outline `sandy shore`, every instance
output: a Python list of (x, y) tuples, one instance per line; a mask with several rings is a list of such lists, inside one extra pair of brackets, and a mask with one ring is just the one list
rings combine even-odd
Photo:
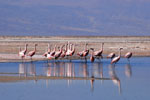
[(32, 76), (28, 77), (20, 76), (21, 77), (17, 76), (0, 76), (0, 82), (13, 82), (22, 81), (35, 80), (35, 81), (44, 79), (45, 80), (51, 79), (56, 80), (114, 80), (111, 78), (98, 78), (84, 77), (68, 77), (54, 76)]
[[(37, 48), (37, 52), (35, 56), (34, 55), (33, 60), (47, 60), (41, 55), (46, 51), (47, 47), (47, 45), (49, 42), (52, 47), (53, 48), (56, 43), (57, 45), (57, 47), (68, 42), (66, 41), (71, 41), (69, 42), (75, 44), (76, 51), (75, 54), (76, 56), (76, 53), (83, 50), (84, 48), (85, 43), (88, 43), (88, 48), (93, 48), (96, 50), (100, 49), (101, 48), (101, 44), (103, 41), (104, 45), (104, 50), (103, 54), (105, 57), (108, 53), (112, 52), (116, 52), (114, 53), (118, 54), (118, 48), (122, 47), (123, 48), (122, 53), (122, 57), (126, 52), (130, 51), (133, 52), (133, 56), (150, 56), (150, 37), (109, 37), (104, 37), (96, 36), (90, 37), (86, 36), (80, 37), (76, 36), (76, 37), (71, 36), (69, 37), (64, 36), (60, 37), (61, 36), (53, 37), (40, 37), (34, 36), (30, 37), (26, 36), (17, 37), (5, 36), (1, 36), (0, 39), (0, 48), (1, 46), (0, 53), (0, 61), (2, 62), (21, 61), (20, 57), (18, 55), (19, 48), (20, 46), (23, 50), (25, 43), (29, 44), (28, 48), (28, 52), (34, 49), (34, 44), (36, 43), (38, 44)], [(26, 61), (28, 61), (31, 59), (28, 57), (26, 57)], [(75, 55), (72, 59), (76, 58), (78, 59)]]

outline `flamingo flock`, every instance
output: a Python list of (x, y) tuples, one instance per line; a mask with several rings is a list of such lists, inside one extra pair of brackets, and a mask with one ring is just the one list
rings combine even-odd
[[(54, 46), (53, 50), (51, 50), (51, 46), (52, 45), (48, 44), (47, 49), (43, 55), (41, 55), (49, 60), (55, 59), (56, 60), (60, 58), (65, 58), (65, 56), (68, 60), (71, 56), (75, 55), (75, 44), (71, 44), (68, 40), (68, 43), (57, 47), (57, 45)], [(87, 57), (90, 53), (90, 61), (93, 62), (96, 60), (94, 59), (103, 59), (103, 49), (104, 43), (101, 43), (101, 48), (99, 50), (95, 51), (94, 48), (92, 48), (88, 49), (88, 43), (85, 43), (85, 46), (83, 50), (79, 52), (76, 53), (76, 57), (77, 56), (81, 58), (84, 58), (85, 60), (86, 61), (87, 61)], [(37, 52), (36, 47), (39, 45), (37, 44), (34, 45), (34, 50), (30, 51), (27, 54), (27, 50), (28, 44), (25, 44), (24, 50), (21, 50), (21, 47), (19, 47), (19, 56), (20, 56), (22, 60), (27, 56), (29, 56), (32, 62), (32, 58), (36, 53)], [(120, 60), (121, 56), (121, 50), (124, 48), (119, 48), (118, 56), (113, 52), (111, 52), (111, 53), (107, 55), (107, 59), (111, 59), (111, 64), (115, 64)], [(127, 52), (124, 56), (125, 59), (126, 57), (129, 63), (130, 61), (131, 56), (132, 58), (132, 52)], [(55, 49), (58, 48), (58, 50)], [(91, 53), (88, 52), (92, 51), (91, 52)]]

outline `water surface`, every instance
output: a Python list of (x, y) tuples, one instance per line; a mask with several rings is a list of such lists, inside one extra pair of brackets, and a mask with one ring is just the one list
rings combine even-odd
[[(140, 99), (147, 100), (150, 98), (149, 94), (150, 90), (149, 83), (150, 85), (150, 77), (149, 79), (150, 73), (150, 57), (140, 57), (136, 58), (132, 58), (129, 64), (126, 59), (121, 59), (115, 66), (110, 64), (110, 60), (104, 59), (100, 61), (102, 62), (97, 61), (93, 63), (87, 62), (86, 64), (84, 61), (76, 60), (71, 62), (67, 61), (56, 61), (58, 62), (50, 61), (51, 62), (43, 61), (23, 63), (0, 63), (0, 77), (4, 76), (8, 76), (24, 77), (25, 80), (9, 81), (5, 82), (1, 81), (0, 84), (0, 95), (1, 99), (6, 100), (11, 100), (9, 99), (18, 100), (25, 100), (29, 99), (36, 100), (42, 100), (40, 99), (47, 100), (45, 99), (58, 100), (60, 99), (65, 100), (92, 100), (90, 99), (97, 100), (101, 99), (104, 100), (142, 100)], [(57, 77), (57, 79), (38, 79), (26, 80), (29, 77), (39, 77), (37, 76), (53, 77)], [(64, 77), (65, 79), (59, 78), (60, 77)], [(75, 79), (77, 78), (84, 78), (82, 79)], [(93, 79), (97, 77), (99, 79)]]

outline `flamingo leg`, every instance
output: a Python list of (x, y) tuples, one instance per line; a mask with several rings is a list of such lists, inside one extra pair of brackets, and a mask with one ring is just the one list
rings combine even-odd
[(85, 55), (85, 62), (87, 62), (87, 59)]
[(23, 57), (21, 57), (22, 62), (23, 64)]
[(102, 54), (101, 56), (100, 56), (102, 60), (103, 58)]
[(130, 61), (128, 57), (128, 62), (130, 65)]
[(30, 59), (32, 63), (32, 56)]

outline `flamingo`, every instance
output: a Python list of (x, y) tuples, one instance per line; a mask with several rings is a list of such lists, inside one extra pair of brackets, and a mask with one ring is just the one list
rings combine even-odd
[(54, 50), (52, 52), (48, 52), (47, 57), (50, 61), (51, 59), (56, 57), (54, 57), (56, 50), (56, 46), (55, 44)]
[(88, 44), (86, 42), (85, 46), (85, 50), (83, 52), (83, 57), (85, 57), (85, 60), (86, 62), (87, 60), (86, 56), (87, 57), (89, 53), (89, 49), (87, 49)]
[(71, 44), (71, 51), (70, 56), (73, 56), (75, 52), (75, 45), (73, 44)]
[[(68, 60), (68, 56), (73, 56), (75, 52), (75, 45), (71, 44), (70, 45), (68, 41), (68, 48), (66, 54)], [(73, 48), (72, 49), (72, 47), (73, 47)], [(71, 59), (70, 60), (71, 62)]]
[(107, 57), (107, 58), (111, 58), (111, 60), (115, 57), (115, 53), (111, 52), (113, 53), (110, 53)]
[(55, 56), (54, 54), (55, 59), (58, 59), (62, 53), (62, 49), (64, 46), (64, 45), (60, 47), (59, 46), (59, 51), (55, 52)]
[[(75, 52), (75, 45), (71, 44), (70, 45), (68, 41), (68, 48), (66, 54), (66, 56), (72, 56)], [(73, 47), (73, 48), (72, 49), (72, 47)]]
[(122, 49), (124, 48), (120, 48), (119, 51), (119, 55), (118, 56), (113, 58), (111, 62), (111, 64), (116, 63), (120, 60), (121, 54), (121, 49)]
[(65, 44), (65, 50), (63, 50), (60, 56), (62, 58), (64, 58), (66, 54), (67, 50), (67, 44)]
[(69, 44), (69, 40), (67, 46), (68, 44), (68, 46), (66, 54), (66, 56), (70, 56), (71, 54), (71, 47), (70, 49), (71, 45)]
[(85, 61), (86, 59), (86, 55), (87, 57), (89, 53), (89, 49), (87, 49), (87, 44), (88, 46), (87, 42), (85, 45), (85, 49), (82, 51), (77, 53), (77, 55), (81, 57), (85, 57)]
[(99, 60), (99, 57), (103, 58), (102, 55), (103, 51), (103, 47), (104, 43), (101, 44), (101, 49), (97, 51), (94, 52), (94, 56), (98, 58)]
[(132, 52), (127, 52), (124, 57), (128, 59), (129, 62), (131, 60), (129, 60), (132, 56)]
[(28, 57), (29, 55), (32, 61), (32, 56), (34, 56), (36, 52), (36, 48), (37, 44), (35, 44), (35, 46), (34, 50), (29, 52), (28, 55)]
[(46, 57), (47, 57), (47, 54), (51, 52), (51, 49), (49, 43), (48, 46), (48, 50), (42, 55)]
[(94, 48), (90, 48), (92, 51), (90, 58), (90, 61), (93, 62), (94, 62), (95, 58), (94, 57)]
[(25, 44), (25, 49), (21, 51), (21, 46), (19, 49), (19, 55), (22, 59), (22, 61), (25, 56), (27, 51), (27, 48), (28, 44)]

